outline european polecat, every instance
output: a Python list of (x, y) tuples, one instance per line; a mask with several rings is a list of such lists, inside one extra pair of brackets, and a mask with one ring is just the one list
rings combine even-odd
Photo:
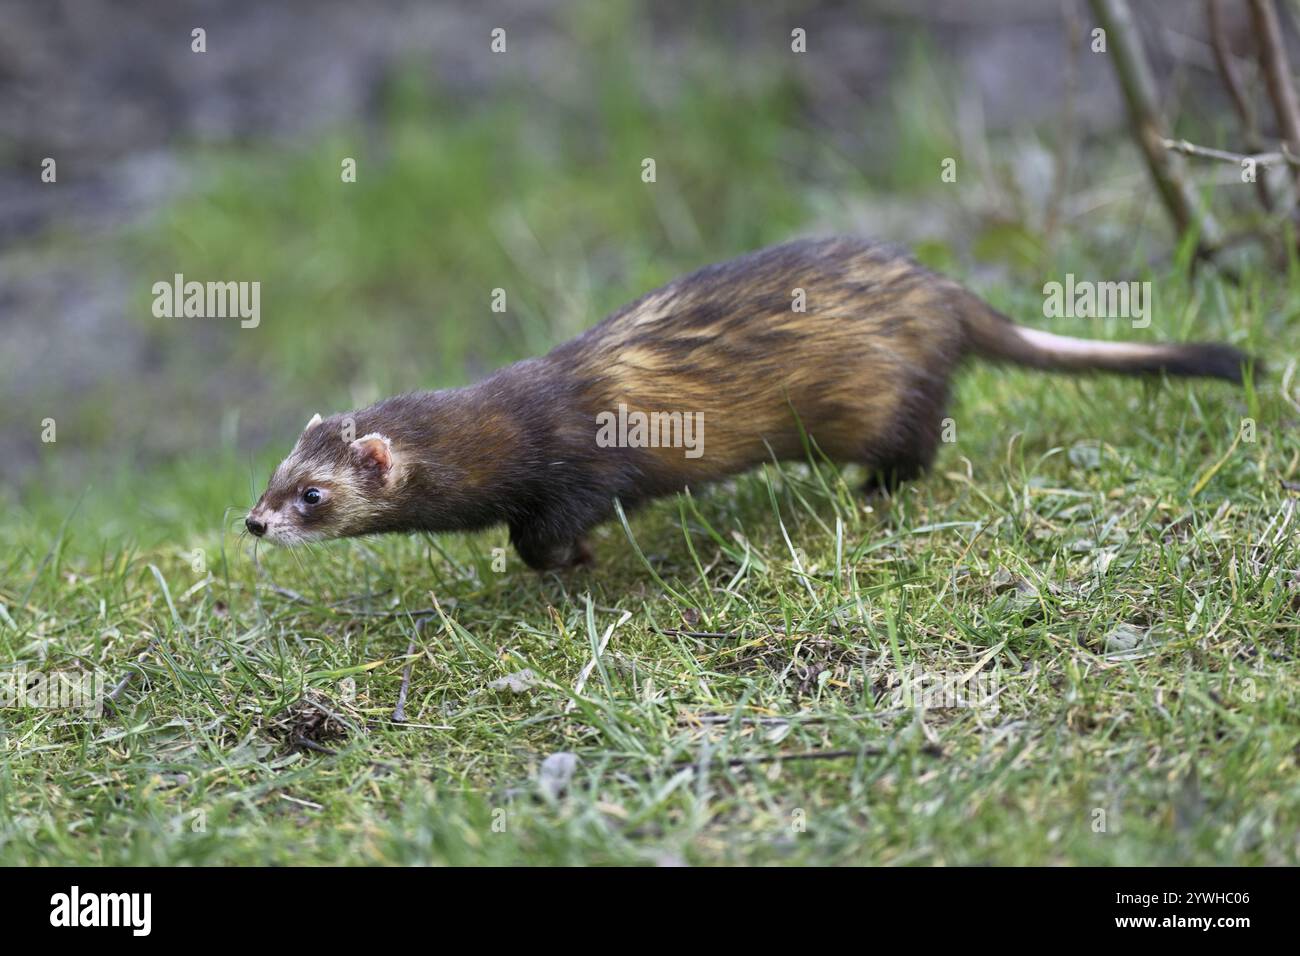
[(951, 373), (967, 354), (1045, 369), (1208, 376), (1240, 383), (1247, 356), (1224, 344), (1124, 344), (1066, 337), (1017, 326), (955, 282), (929, 271), (895, 249), (852, 237), (792, 242), (699, 270), (645, 295), (543, 357), (520, 361), (469, 387), (401, 395), (351, 413), (313, 418), (245, 521), (251, 534), (281, 543), (388, 532), (473, 530), (505, 522), (521, 559), (536, 569), (561, 568), (590, 560), (583, 533), (612, 515), (614, 498), (625, 507), (742, 472), (767, 459), (806, 457), (804, 435), (831, 459), (865, 465), (872, 487), (888, 487), (923, 473), (936, 455)]

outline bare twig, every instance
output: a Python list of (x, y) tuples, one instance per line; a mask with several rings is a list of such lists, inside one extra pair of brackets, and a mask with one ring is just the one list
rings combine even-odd
[[(1259, 132), (1254, 109), (1239, 73), (1235, 59), (1229, 47), (1222, 15), (1221, 0), (1207, 0), (1206, 11), (1214, 59), (1221, 79), (1231, 98), (1241, 126), (1243, 142), (1253, 155), (1265, 152), (1263, 140)], [(1266, 212), (1274, 208), (1274, 199), (1266, 177), (1260, 176), (1255, 179), (1257, 195)]]
[(344, 610), (329, 609), (342, 616), (353, 618), (361, 617), (374, 618), (402, 618), (409, 617), (422, 620), (436, 615), (439, 610), (435, 607), (426, 607), (413, 609), (399, 608), (388, 611)]
[(332, 608), (338, 608), (350, 604), (377, 599), (391, 593), (391, 589), (385, 589), (381, 591), (357, 594), (332, 602), (329, 606)]
[(744, 639), (747, 635), (743, 632), (711, 632), (684, 630), (673, 628), (658, 630), (661, 635), (668, 636), (685, 637), (699, 639), (724, 639), (737, 638)]
[(1225, 25), (1223, 21), (1221, 0), (1207, 0), (1207, 17), (1213, 54), (1218, 72), (1233, 102), (1235, 109), (1242, 124), (1245, 140), (1252, 151), (1262, 151), (1262, 140), (1259, 133), (1253, 106), (1247, 93), (1228, 43)]
[(116, 713), (117, 710), (117, 702), (120, 696), (129, 685), (138, 672), (134, 670), (129, 670), (124, 675), (106, 696), (105, 702), (111, 706)]
[[(1275, 6), (1271, 0), (1250, 0), (1250, 8), (1260, 48), (1260, 56), (1267, 87), (1277, 121), (1285, 143), (1291, 154), (1300, 156), (1300, 105), (1293, 82)], [(1296, 183), (1300, 186), (1300, 170), (1295, 170)]]
[(729, 758), (721, 761), (724, 766), (733, 767), (774, 762), (785, 762), (836, 759), (861, 756), (880, 756), (886, 751), (884, 747), (866, 747), (857, 749), (823, 750)]
[[(885, 747), (869, 746), (854, 749), (820, 750), (729, 758), (717, 762), (726, 767), (737, 767), (778, 762), (787, 762), (842, 759), (856, 757), (884, 756), (887, 752)], [(941, 748), (932, 744), (926, 744), (920, 748), (921, 752), (929, 756), (941, 757), (945, 755)], [(680, 761), (671, 765), (671, 769), (676, 770), (690, 769), (700, 766), (701, 761)]]
[(312, 602), (299, 593), (290, 589), (273, 584), (269, 584), (269, 589), (273, 592), (295, 603), (308, 604), (309, 606)]
[(1238, 165), (1248, 160), (1260, 167), (1278, 166), (1283, 165), (1300, 166), (1300, 158), (1288, 152), (1267, 152), (1246, 154), (1197, 145), (1185, 140), (1164, 139), (1162, 143), (1166, 149), (1186, 155), (1232, 163)]
[[(140, 671), (134, 668), (127, 671), (105, 697), (105, 702), (115, 713), (119, 713), (118, 700)], [(159, 638), (155, 636), (149, 640), (146, 646), (136, 658), (136, 665), (142, 663), (146, 655), (155, 649)]]
[(890, 719), (912, 713), (912, 708), (897, 708), (886, 710), (839, 715), (796, 714), (784, 716), (741, 716), (721, 714), (687, 715), (677, 721), (679, 726), (700, 726), (723, 725), (734, 723), (744, 726), (781, 726), (789, 724), (821, 724), (836, 720), (859, 721), (869, 719)]
[(328, 755), (337, 755), (338, 751), (319, 744), (301, 735), (297, 735), (291, 739), (291, 746), (308, 750)]
[(414, 638), (410, 641), (406, 654), (408, 660), (403, 672), (397, 703), (392, 715), (392, 721), (400, 723), (405, 722), (406, 718), (404, 710), (408, 692), (413, 663), (413, 656), (416, 645)]
[(1181, 157), (1165, 148), (1166, 139), (1157, 106), (1157, 89), (1137, 28), (1126, 0), (1088, 0), (1093, 12), (1109, 38), (1109, 49), (1127, 108), (1134, 135), (1166, 209), (1179, 235), (1194, 229), (1197, 236), (1197, 256), (1211, 258), (1223, 240), (1218, 225), (1208, 210), (1204, 208), (1187, 178)]
[(1052, 191), (1047, 206), (1044, 230), (1048, 237), (1054, 237), (1062, 219), (1065, 201), (1069, 193), (1069, 185), (1076, 142), (1075, 106), (1077, 98), (1080, 53), (1082, 48), (1083, 28), (1075, 0), (1061, 0), (1062, 13), (1066, 24), (1066, 41), (1063, 103), (1061, 113), (1060, 140), (1055, 151)]

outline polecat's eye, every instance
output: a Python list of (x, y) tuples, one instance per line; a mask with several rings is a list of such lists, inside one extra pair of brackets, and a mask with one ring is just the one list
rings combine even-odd
[(319, 489), (313, 488), (308, 488), (303, 493), (302, 498), (305, 503), (311, 505), (316, 505), (321, 501), (322, 495)]

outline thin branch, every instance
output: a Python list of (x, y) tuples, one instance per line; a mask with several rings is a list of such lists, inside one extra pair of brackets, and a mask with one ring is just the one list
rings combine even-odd
[(1108, 36), (1108, 47), (1125, 100), (1133, 132), (1166, 209), (1179, 235), (1194, 229), (1197, 236), (1197, 254), (1202, 257), (1211, 257), (1222, 241), (1220, 229), (1209, 211), (1203, 207), (1194, 188), (1187, 178), (1181, 157), (1164, 148), (1166, 138), (1158, 111), (1156, 85), (1137, 28), (1126, 0), (1089, 0), (1094, 15)]
[(297, 735), (292, 738), (290, 742), (293, 747), (300, 748), (332, 756), (337, 755), (338, 751), (324, 746), (313, 741), (301, 735)]
[[(1206, 7), (1208, 25), (1215, 64), (1221, 79), (1231, 98), (1241, 126), (1243, 141), (1247, 149), (1253, 154), (1265, 153), (1264, 141), (1259, 132), (1254, 109), (1238, 70), (1236, 60), (1230, 49), (1222, 13), (1222, 0), (1207, 0)], [(1255, 181), (1257, 196), (1265, 211), (1272, 211), (1275, 202), (1267, 177), (1260, 176)]]
[[(118, 702), (121, 696), (140, 673), (136, 667), (128, 670), (106, 696), (104, 701), (115, 713), (119, 713)], [(150, 639), (146, 646), (136, 658), (136, 665), (141, 664), (149, 653), (156, 649), (159, 638), (155, 636)]]
[(1239, 166), (1244, 162), (1249, 160), (1259, 167), (1265, 167), (1285, 165), (1300, 167), (1300, 158), (1288, 152), (1266, 152), (1246, 154), (1197, 145), (1185, 140), (1163, 139), (1162, 144), (1167, 149), (1186, 155), (1232, 163)]
[[(1293, 155), (1300, 155), (1300, 104), (1291, 78), (1289, 65), (1275, 6), (1271, 0), (1249, 0), (1252, 18), (1259, 41), (1261, 61), (1269, 94), (1285, 144)], [(1300, 186), (1300, 169), (1294, 174)]]
[(1207, 0), (1207, 15), (1212, 49), (1217, 70), (1231, 98), (1242, 125), (1248, 147), (1253, 151), (1262, 151), (1262, 142), (1260, 138), (1254, 110), (1237, 67), (1236, 61), (1229, 46), (1222, 14), (1221, 0)]
[(723, 714), (690, 715), (679, 718), (677, 724), (683, 727), (724, 725), (734, 723), (744, 726), (782, 726), (790, 724), (821, 724), (836, 720), (859, 721), (869, 719), (878, 719), (885, 720), (912, 713), (913, 708), (895, 708), (893, 709), (847, 714), (794, 714), (783, 716), (742, 716)]
[[(719, 761), (704, 760), (705, 765), (715, 762), (727, 767), (739, 767), (777, 762), (789, 762), (883, 756), (888, 752), (884, 746), (869, 746), (853, 749), (819, 750), (727, 758)], [(935, 744), (927, 744), (919, 748), (921, 753), (935, 757), (945, 757), (943, 749)], [(701, 761), (679, 761), (669, 766), (674, 770), (699, 768)]]
[(399, 723), (404, 723), (406, 719), (404, 710), (408, 694), (412, 668), (414, 661), (413, 657), (416, 645), (414, 638), (410, 641), (406, 654), (408, 660), (404, 670), (399, 692), (397, 703), (392, 715), (392, 721)]
[(698, 639), (746, 639), (749, 635), (744, 632), (712, 632), (685, 630), (673, 628), (669, 628), (656, 631), (665, 636), (682, 637)]
[(1060, 140), (1055, 151), (1052, 189), (1047, 208), (1044, 231), (1050, 237), (1054, 237), (1061, 223), (1065, 201), (1069, 193), (1069, 184), (1077, 141), (1075, 119), (1080, 55), (1083, 44), (1083, 26), (1074, 0), (1061, 0), (1062, 13), (1066, 24), (1066, 46), (1063, 84), (1064, 88), (1061, 116)]

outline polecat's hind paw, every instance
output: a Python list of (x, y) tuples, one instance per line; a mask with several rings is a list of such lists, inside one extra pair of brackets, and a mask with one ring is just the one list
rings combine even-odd
[(588, 541), (583, 537), (574, 542), (572, 559), (569, 567), (574, 568), (580, 567), (587, 568), (595, 567), (596, 561), (595, 556)]
[(569, 571), (592, 568), (596, 564), (594, 555), (584, 538), (566, 545), (558, 545), (548, 551), (541, 561), (535, 562), (526, 557), (524, 559), (533, 569), (540, 571)]
[(595, 562), (593, 553), (585, 538), (579, 538), (569, 541), (539, 540), (528, 534), (512, 530), (511, 540), (520, 556), (528, 566), (538, 571), (557, 570), (565, 570), (593, 566)]
[(912, 477), (900, 477), (895, 473), (888, 473), (872, 472), (866, 479), (860, 487), (861, 492), (867, 499), (886, 499), (894, 496), (905, 482), (912, 480)]

